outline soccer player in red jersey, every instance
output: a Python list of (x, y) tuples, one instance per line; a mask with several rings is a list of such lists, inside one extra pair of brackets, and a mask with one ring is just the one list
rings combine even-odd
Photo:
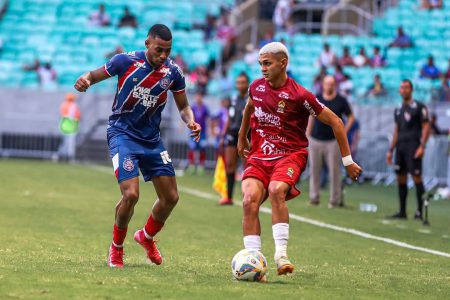
[(118, 54), (102, 67), (84, 74), (76, 81), (74, 88), (83, 93), (92, 85), (116, 75), (118, 76), (117, 90), (108, 124), (107, 133), (108, 143), (115, 174), (119, 184), (122, 197), (116, 206), (115, 221), (113, 228), (113, 240), (109, 248), (108, 263), (109, 267), (123, 267), (123, 245), (127, 232), (128, 225), (134, 212), (134, 208), (139, 198), (139, 168), (145, 181), (152, 181), (158, 198), (154, 204), (145, 226), (134, 233), (134, 238), (145, 250), (150, 261), (158, 265), (162, 263), (162, 257), (153, 239), (163, 226), (179, 199), (172, 161), (161, 140), (159, 125), (161, 121), (161, 113), (166, 104), (168, 91), (172, 92), (181, 117), (192, 132), (191, 136), (196, 142), (200, 138), (201, 126), (195, 122), (193, 113), (186, 96), (184, 75), (179, 66), (169, 58), (172, 44), (172, 35), (170, 29), (162, 24), (156, 24), (150, 28), (145, 44), (146, 50)]
[[(259, 207), (269, 197), (272, 208), (272, 228), (275, 245), (275, 253), (274, 257), (277, 267), (278, 274), (282, 275), (293, 272), (294, 268), (287, 255), (287, 247), (289, 235), (289, 213), (285, 201), (290, 200), (300, 194), (295, 185), (306, 166), (308, 154), (308, 140), (306, 136), (306, 131), (309, 115), (316, 117), (322, 122), (331, 126), (338, 142), (346, 171), (353, 180), (357, 180), (362, 170), (352, 159), (343, 123), (332, 111), (322, 105), (314, 95), (301, 86), (288, 76), (286, 71), (289, 55), (287, 48), (279, 42), (273, 42), (264, 46), (259, 53), (259, 61), (264, 78), (253, 81), (249, 88), (249, 98), (244, 111), (243, 119), (239, 133), (238, 148), (239, 155), (247, 159), (242, 181), (243, 201), (243, 238), (245, 248), (251, 250), (261, 250)], [(251, 146), (246, 136), (251, 128)]]

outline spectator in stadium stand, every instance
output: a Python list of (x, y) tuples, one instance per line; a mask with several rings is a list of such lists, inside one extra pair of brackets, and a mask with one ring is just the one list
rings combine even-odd
[(438, 91), (439, 93), (439, 101), (442, 102), (450, 102), (450, 88), (448, 80), (446, 77), (442, 76), (441, 79), (441, 86), (440, 86)]
[(426, 105), (413, 99), (413, 86), (410, 80), (402, 80), (399, 91), (402, 98), (402, 103), (401, 107), (395, 109), (394, 114), (395, 125), (391, 143), (388, 151), (386, 155), (386, 160), (389, 165), (392, 165), (393, 152), (395, 151), (394, 169), (397, 174), (397, 179), (399, 195), (400, 211), (388, 217), (395, 219), (407, 219), (406, 205), (408, 189), (407, 184), (407, 174), (411, 174), (416, 187), (417, 209), (413, 218), (422, 220), (422, 215), (424, 188), (422, 177), (422, 159), (425, 153), (426, 144), (429, 136), (430, 128), (428, 111)]
[(130, 12), (128, 7), (126, 5), (124, 8), (124, 13), (119, 22), (118, 27), (128, 27), (137, 28), (138, 26), (136, 17), (132, 14)]
[(206, 150), (207, 138), (207, 126), (210, 122), (210, 113), (208, 108), (203, 100), (203, 96), (202, 92), (198, 91), (195, 94), (195, 104), (191, 106), (195, 119), (201, 127), (205, 129), (201, 132), (199, 141), (196, 142), (189, 138), (188, 144), (189, 148), (188, 153), (188, 162), (189, 164), (187, 170), (188, 174), (192, 175), (194, 174), (203, 175), (205, 171)]
[(259, 53), (257, 49), (255, 49), (254, 45), (251, 43), (249, 43), (245, 46), (246, 52), (244, 56), (244, 62), (248, 65), (252, 65), (258, 61)]
[(450, 59), (448, 62), (448, 66), (446, 71), (443, 75), (446, 79), (450, 79)]
[(320, 55), (319, 58), (318, 62), (320, 66), (325, 67), (330, 67), (334, 65), (335, 65), (336, 61), (337, 61), (335, 53), (330, 49), (330, 45), (327, 43), (326, 42), (323, 46), (323, 50)]
[(264, 33), (264, 37), (263, 38), (258, 45), (258, 48), (261, 48), (267, 44), (273, 42), (274, 40), (274, 34), (272, 30), (268, 30)]
[(100, 4), (99, 5), (98, 10), (91, 13), (89, 17), (89, 24), (93, 26), (103, 27), (105, 26), (109, 26), (110, 24), (110, 16), (106, 13), (104, 4), (102, 3)]
[(373, 49), (373, 56), (370, 60), (370, 65), (375, 68), (380, 67), (384, 67), (386, 64), (385, 58), (380, 52), (380, 47), (376, 46)]
[(121, 45), (117, 45), (114, 50), (109, 52), (105, 54), (105, 58), (109, 60), (110, 59), (115, 55), (118, 54), (125, 52), (123, 47)]
[(326, 67), (321, 67), (319, 74), (316, 75), (313, 82), (313, 93), (316, 94), (321, 94), (322, 92), (322, 84), (323, 78), (327, 75), (327, 71)]
[(173, 59), (176, 64), (182, 69), (185, 74), (185, 76), (188, 72), (188, 68), (186, 63), (181, 54), (178, 53)]
[(389, 47), (408, 48), (412, 47), (412, 42), (410, 37), (404, 32), (402, 27), (401, 26), (397, 28), (397, 35), (395, 39), (387, 46)]
[(228, 13), (224, 13), (221, 17), (219, 21), (219, 26), (218, 24), (216, 35), (217, 39), (221, 42), (223, 46), (222, 57), (223, 62), (227, 62), (234, 54), (236, 49), (236, 46), (234, 42), (236, 38), (236, 34), (234, 26), (230, 25), (229, 21), (229, 17)]
[(338, 63), (342, 66), (354, 66), (354, 63), (352, 55), (351, 57), (349, 46), (348, 48), (347, 46), (343, 48), (343, 54), (339, 59)]
[(365, 95), (371, 97), (379, 97), (386, 96), (387, 94), (387, 92), (382, 82), (381, 83), (381, 78), (379, 74), (376, 74), (374, 77), (374, 81), (373, 83), (368, 89)]
[(42, 86), (47, 86), (52, 84), (56, 82), (57, 76), (57, 74), (55, 70), (51, 65), (52, 64), (48, 62), (41, 65), (38, 67), (37, 71), (39, 82)]
[(344, 78), (341, 82), (339, 86), (339, 90), (340, 94), (346, 98), (350, 102), (354, 101), (353, 100), (353, 83), (349, 74), (344, 74)]
[(420, 73), (420, 77), (426, 79), (438, 79), (441, 75), (441, 73), (439, 69), (435, 66), (434, 62), (434, 58), (431, 54), (428, 58), (427, 64), (426, 64), (421, 68)]
[(427, 10), (436, 9), (442, 9), (443, 5), (443, 4), (442, 0), (420, 0), (420, 7), (423, 9), (429, 9)]
[(204, 34), (204, 40), (207, 41), (211, 40), (214, 36), (214, 35), (216, 28), (216, 18), (212, 15), (208, 14), (206, 17), (205, 24), (202, 28), (203, 28)]
[(288, 27), (289, 18), (291, 17), (292, 9), (293, 5), (295, 4), (295, 0), (278, 0), (274, 10), (272, 19), (275, 26), (276, 33), (280, 32), (285, 31)]
[[(307, 133), (309, 137), (309, 143), (310, 185), (310, 205), (318, 205), (320, 202), (320, 177), (324, 159), (326, 162), (330, 176), (331, 187), (330, 196), (328, 207), (333, 208), (338, 207), (341, 203), (342, 195), (341, 162), (338, 143), (331, 127), (319, 121), (315, 118), (310, 117)], [(323, 93), (316, 95), (317, 99), (341, 119), (346, 118), (345, 131), (346, 135), (354, 122), (354, 117), (349, 103), (342, 95), (338, 94), (336, 81), (333, 76), (327, 75), (323, 80)]]
[(24, 65), (22, 68), (23, 70), (28, 71), (37, 71), (41, 65), (41, 63), (39, 59), (37, 58), (36, 57), (32, 64)]
[(365, 49), (364, 47), (360, 47), (359, 53), (353, 58), (355, 66), (358, 67), (362, 67), (370, 65), (370, 60), (365, 51)]
[(344, 73), (342, 67), (342, 66), (337, 64), (336, 66), (335, 64), (335, 70), (333, 75), (334, 75), (338, 89), (340, 84), (344, 79)]
[(202, 93), (202, 95), (206, 94), (206, 88), (209, 81), (209, 78), (207, 70), (205, 66), (198, 66), (198, 67), (194, 69), (194, 71), (189, 74), (189, 80), (194, 86), (194, 90), (195, 88), (196, 92)]

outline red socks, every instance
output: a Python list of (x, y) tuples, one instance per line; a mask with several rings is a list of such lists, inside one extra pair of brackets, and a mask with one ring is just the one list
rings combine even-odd
[(116, 226), (116, 224), (114, 224), (113, 235), (113, 242), (114, 246), (119, 247), (123, 247), (123, 245), (127, 232), (127, 228), (122, 229)]
[(154, 220), (152, 214), (151, 214), (147, 221), (147, 222), (144, 228), (145, 230), (146, 236), (147, 238), (152, 237), (153, 237), (161, 230), (164, 225), (164, 223)]

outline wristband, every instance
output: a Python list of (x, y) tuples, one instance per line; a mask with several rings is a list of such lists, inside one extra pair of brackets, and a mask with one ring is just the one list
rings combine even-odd
[(346, 167), (354, 163), (354, 162), (351, 155), (350, 155), (343, 157), (342, 160), (344, 166)]

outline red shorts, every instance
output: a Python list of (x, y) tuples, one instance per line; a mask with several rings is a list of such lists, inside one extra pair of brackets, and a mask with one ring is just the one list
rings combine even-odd
[(308, 152), (306, 148), (278, 159), (272, 160), (261, 160), (250, 157), (247, 162), (243, 175), (243, 180), (247, 178), (254, 178), (260, 180), (267, 191), (270, 181), (279, 181), (287, 183), (291, 188), (285, 200), (289, 200), (299, 195), (300, 191), (295, 186), (299, 179), (307, 164), (308, 156)]

